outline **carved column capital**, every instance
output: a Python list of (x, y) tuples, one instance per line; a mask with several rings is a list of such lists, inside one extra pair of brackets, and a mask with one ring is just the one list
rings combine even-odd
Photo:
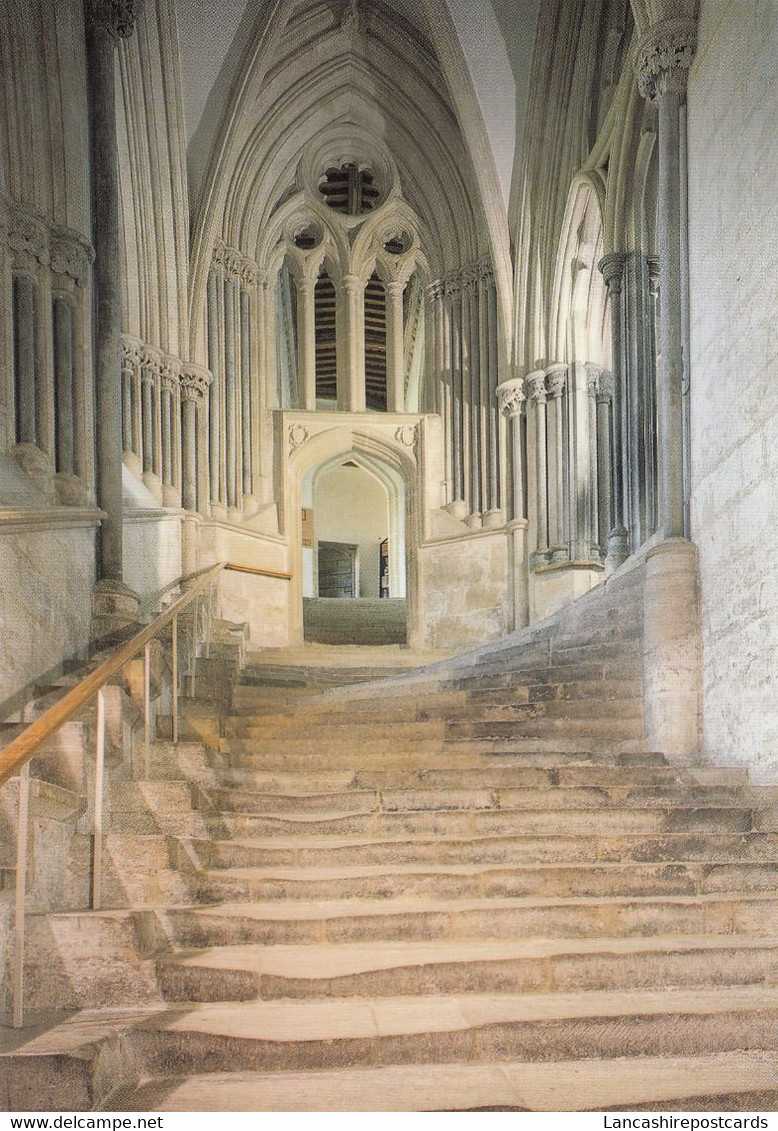
[(602, 274), (606, 285), (611, 293), (615, 295), (620, 293), (625, 257), (623, 253), (619, 252), (611, 252), (602, 257), (598, 264), (598, 268)]
[(664, 21), (649, 30), (639, 44), (635, 63), (639, 90), (642, 96), (654, 103), (671, 90), (682, 94), (685, 89), (689, 70), (694, 57), (697, 39), (697, 23), (695, 19), (677, 18)]
[(181, 390), (182, 400), (196, 403), (203, 400), (213, 380), (212, 374), (206, 368), (187, 363), (178, 378)]
[(511, 418), (520, 414), (527, 397), (522, 378), (513, 378), (498, 385), (495, 391), (500, 411)]
[(15, 269), (25, 271), (34, 271), (38, 264), (44, 265), (50, 262), (49, 233), (46, 224), (38, 217), (17, 206), (11, 205), (8, 212), (8, 242), (13, 255)]
[(65, 229), (57, 229), (51, 233), (50, 246), (50, 264), (52, 272), (58, 275), (70, 277), (81, 287), (86, 286), (90, 267), (94, 260), (94, 250), (91, 245), (75, 234)]
[(546, 378), (545, 370), (535, 370), (526, 377), (526, 384), (530, 398), (538, 404), (545, 404), (547, 399)]
[(568, 366), (564, 363), (555, 363), (545, 369), (549, 394), (554, 399), (561, 397), (566, 390)]
[(116, 43), (123, 38), (129, 38), (133, 33), (136, 21), (143, 8), (143, 0), (87, 0), (86, 7), (86, 15), (89, 22), (93, 25), (107, 32)]

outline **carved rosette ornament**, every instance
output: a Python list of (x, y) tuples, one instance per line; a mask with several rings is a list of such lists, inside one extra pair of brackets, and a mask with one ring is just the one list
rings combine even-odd
[(417, 438), (417, 426), (406, 425), (396, 429), (395, 434), (395, 440), (404, 446), (411, 448), (415, 445)]
[(514, 378), (498, 385), (495, 391), (498, 401), (499, 408), (502, 413), (510, 417), (520, 414), (527, 398), (523, 378)]
[(289, 455), (292, 455), (308, 438), (309, 433), (306, 426), (298, 422), (289, 425), (288, 431)]
[(654, 102), (672, 90), (682, 93), (685, 88), (689, 69), (694, 58), (697, 39), (697, 24), (695, 19), (678, 18), (665, 21), (650, 29), (640, 43), (636, 58), (636, 67), (639, 91), (644, 98)]
[(123, 38), (129, 38), (133, 33), (136, 21), (140, 15), (143, 8), (143, 0), (87, 0), (86, 10), (87, 16), (91, 23), (105, 31), (116, 41)]

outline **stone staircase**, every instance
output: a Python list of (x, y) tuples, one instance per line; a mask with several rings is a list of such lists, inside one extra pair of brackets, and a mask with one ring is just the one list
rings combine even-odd
[(554, 1110), (776, 1110), (778, 1098), (778, 838), (772, 793), (753, 788), (742, 770), (678, 764), (644, 748), (640, 671), (628, 609), (620, 616), (582, 647), (567, 631), (510, 642), (455, 660), (378, 650), (264, 653), (245, 669), (225, 708), (223, 660), (203, 661), (205, 690), (188, 717), (219, 719), (208, 741), (155, 742), (146, 779), (113, 782), (107, 881), (111, 910), (30, 916), (29, 1006), (39, 1014), (37, 1027), (5, 1032), (0, 1065), (0, 1096), (6, 1109), (201, 1111)]

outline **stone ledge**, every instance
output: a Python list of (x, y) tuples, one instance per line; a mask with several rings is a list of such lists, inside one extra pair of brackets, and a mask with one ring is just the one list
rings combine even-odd
[(96, 507), (43, 507), (0, 508), (0, 534), (17, 534), (32, 530), (36, 532), (56, 529), (94, 527), (99, 526), (102, 520), (106, 517), (105, 512)]

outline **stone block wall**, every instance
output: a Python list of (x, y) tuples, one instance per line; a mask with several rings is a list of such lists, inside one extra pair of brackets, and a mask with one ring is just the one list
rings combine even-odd
[(508, 587), (508, 544), (503, 531), (480, 533), (470, 538), (428, 544), (419, 550), (420, 591), (423, 611), (424, 645), (431, 648), (463, 649), (500, 638), (509, 630), (510, 618)]
[(690, 76), (688, 100), (692, 471), (691, 524), (699, 552), (702, 612), (704, 751), (710, 758), (748, 764), (757, 780), (778, 779), (778, 701), (775, 692), (778, 609), (778, 327), (775, 307), (778, 272), (778, 198), (774, 187), (778, 170), (778, 133), (775, 101), (778, 34), (774, 0), (702, 0), (698, 52)]

